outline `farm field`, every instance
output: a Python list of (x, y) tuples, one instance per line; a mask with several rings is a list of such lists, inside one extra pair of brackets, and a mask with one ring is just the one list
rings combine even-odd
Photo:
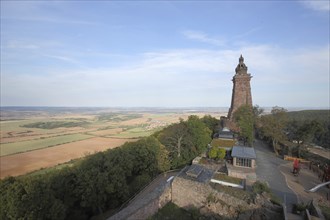
[(31, 172), (42, 168), (46, 168), (54, 166), (58, 164), (64, 163), (73, 159), (79, 158), (89, 154), (113, 148), (120, 146), (126, 142), (137, 140), (135, 139), (124, 139), (106, 138), (96, 137), (89, 139), (61, 145), (57, 146), (33, 151), (17, 154), (1, 157), (0, 164), (0, 178), (3, 178), (7, 176), (16, 176)]
[(94, 136), (96, 136), (105, 137), (121, 133), (124, 130), (121, 128), (108, 128), (110, 129), (99, 130), (86, 133)]
[(128, 141), (133, 141), (143, 137), (148, 136), (172, 123), (178, 122), (180, 118), (186, 119), (191, 115), (196, 115), (202, 117), (207, 114), (219, 118), (227, 112), (219, 113), (212, 110), (198, 111), (167, 109), (145, 110), (133, 109), (131, 112), (126, 109), (84, 108), (44, 108), (22, 107), (22, 109), (13, 109), (7, 107), (1, 108), (0, 127), (0, 149), (1, 171), (1, 178), (10, 175), (18, 175), (37, 170), (54, 166), (78, 158), (82, 157), (87, 153), (91, 153), (119, 146)]
[(13, 154), (30, 151), (39, 149), (44, 148), (51, 147), (67, 143), (81, 140), (89, 138), (93, 137), (92, 136), (83, 134), (70, 134), (68, 135), (62, 135), (54, 137), (45, 138), (41, 138), (37, 140), (32, 140), (17, 142), (5, 144), (1, 144), (0, 149), (0, 156), (4, 156), (8, 155)]
[(125, 130), (117, 134), (110, 135), (112, 136), (110, 137), (125, 138), (136, 138), (149, 136), (154, 133), (155, 130), (146, 130), (145, 128), (141, 127), (136, 127), (131, 129)]
[[(31, 140), (35, 140), (40, 139), (54, 137), (62, 135), (75, 134), (80, 133), (78, 132), (86, 133), (89, 131), (85, 129), (83, 130), (71, 130), (58, 132), (45, 134), (31, 134), (22, 136), (10, 137), (4, 137), (0, 139), (0, 143), (3, 144), (11, 143), (16, 142), (16, 143), (19, 142)], [(92, 131), (96, 130), (94, 129), (90, 130)]]

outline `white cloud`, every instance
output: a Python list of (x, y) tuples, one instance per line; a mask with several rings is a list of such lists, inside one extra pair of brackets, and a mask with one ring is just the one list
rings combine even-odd
[(306, 7), (313, 10), (320, 11), (329, 12), (330, 10), (330, 1), (326, 0), (311, 0), (307, 1), (301, 1), (302, 4)]
[(182, 32), (184, 36), (188, 38), (189, 39), (195, 40), (206, 43), (211, 44), (217, 46), (223, 46), (225, 44), (225, 40), (218, 37), (217, 38), (211, 37), (210, 37), (205, 33), (198, 31), (187, 30)]
[[(259, 45), (257, 46), (245, 46), (235, 50), (224, 50), (176, 49), (145, 53), (137, 57), (134, 64), (128, 63), (118, 68), (109, 67), (95, 68), (85, 68), (66, 70), (59, 67), (48, 71), (47, 75), (42, 75), (22, 73), (3, 73), (1, 84), (1, 96), (3, 105), (44, 105), (89, 106), (165, 106), (169, 107), (180, 106), (230, 106), (232, 84), (231, 80), (241, 52), (245, 58), (245, 62), (253, 76), (251, 83), (254, 103), (263, 106), (271, 106), (275, 105), (286, 106), (327, 106), (329, 98), (329, 44), (321, 48), (308, 48), (291, 51), (270, 45)], [(60, 59), (67, 59), (62, 57), (56, 57)]]
[(5, 48), (12, 49), (19, 49), (17, 50), (24, 49), (28, 49), (26, 50), (35, 49), (41, 49), (52, 48), (56, 47), (63, 46), (60, 42), (48, 40), (15, 40), (11, 39), (4, 43), (5, 47)]
[(248, 30), (243, 33), (236, 36), (234, 38), (238, 39), (239, 38), (244, 38), (262, 29), (262, 28), (260, 25), (259, 27), (255, 27)]
[(68, 62), (78, 64), (80, 63), (76, 60), (70, 57), (66, 56), (58, 55), (54, 55), (44, 54), (43, 56), (59, 60)]

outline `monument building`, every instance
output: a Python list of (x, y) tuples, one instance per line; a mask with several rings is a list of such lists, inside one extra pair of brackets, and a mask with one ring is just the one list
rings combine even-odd
[(252, 77), (247, 71), (248, 69), (244, 62), (244, 57), (243, 59), (242, 54), (239, 59), (239, 63), (236, 68), (235, 71), (236, 73), (232, 79), (233, 83), (232, 95), (231, 106), (228, 113), (228, 118), (230, 121), (233, 119), (233, 115), (236, 110), (243, 105), (248, 105), (252, 107), (252, 99), (251, 92), (250, 81)]

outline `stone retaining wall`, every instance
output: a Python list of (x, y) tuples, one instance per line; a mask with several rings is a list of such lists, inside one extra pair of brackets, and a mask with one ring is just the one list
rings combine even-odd
[(169, 183), (169, 186), (165, 188), (164, 192), (158, 197), (152, 200), (142, 207), (135, 212), (130, 215), (129, 217), (125, 218), (126, 219), (130, 220), (145, 219), (152, 216), (153, 215), (158, 212), (158, 210), (165, 206), (170, 200), (171, 202), (171, 188)]
[(127, 207), (122, 210), (118, 213), (108, 219), (109, 220), (139, 220), (146, 219), (157, 213), (157, 211), (168, 203), (172, 198), (171, 182), (169, 182), (159, 187), (153, 192), (148, 194), (143, 200), (136, 204), (131, 204)]
[(260, 195), (252, 201), (252, 200), (248, 202), (212, 188), (209, 184), (195, 181), (181, 177), (176, 177), (172, 184), (172, 202), (185, 209), (196, 208), (205, 216), (212, 215), (214, 214), (225, 218), (246, 219), (257, 219), (261, 216), (264, 216), (263, 219), (282, 219), (282, 207), (273, 205), (268, 199)]
[(246, 179), (247, 182), (252, 184), (252, 183), (256, 182), (257, 177), (256, 176), (255, 169), (247, 168), (236, 167), (230, 164), (226, 163), (227, 170), (228, 174), (228, 176), (236, 177), (237, 178)]
[(199, 208), (205, 205), (206, 199), (210, 194), (215, 194), (229, 205), (236, 206), (240, 205), (243, 206), (249, 205), (247, 203), (237, 198), (231, 196), (225, 193), (220, 192), (214, 189), (208, 184), (202, 183), (195, 181), (178, 177), (176, 177), (172, 184), (172, 202), (176, 204), (181, 207), (186, 207), (193, 206)]

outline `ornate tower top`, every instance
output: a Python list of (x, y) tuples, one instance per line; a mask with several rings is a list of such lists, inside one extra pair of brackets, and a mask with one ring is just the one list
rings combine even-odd
[(242, 75), (240, 74), (247, 74), (247, 69), (248, 69), (246, 65), (244, 63), (244, 59), (242, 55), (241, 55), (239, 59), (239, 63), (236, 68), (236, 70), (235, 68), (236, 74)]

